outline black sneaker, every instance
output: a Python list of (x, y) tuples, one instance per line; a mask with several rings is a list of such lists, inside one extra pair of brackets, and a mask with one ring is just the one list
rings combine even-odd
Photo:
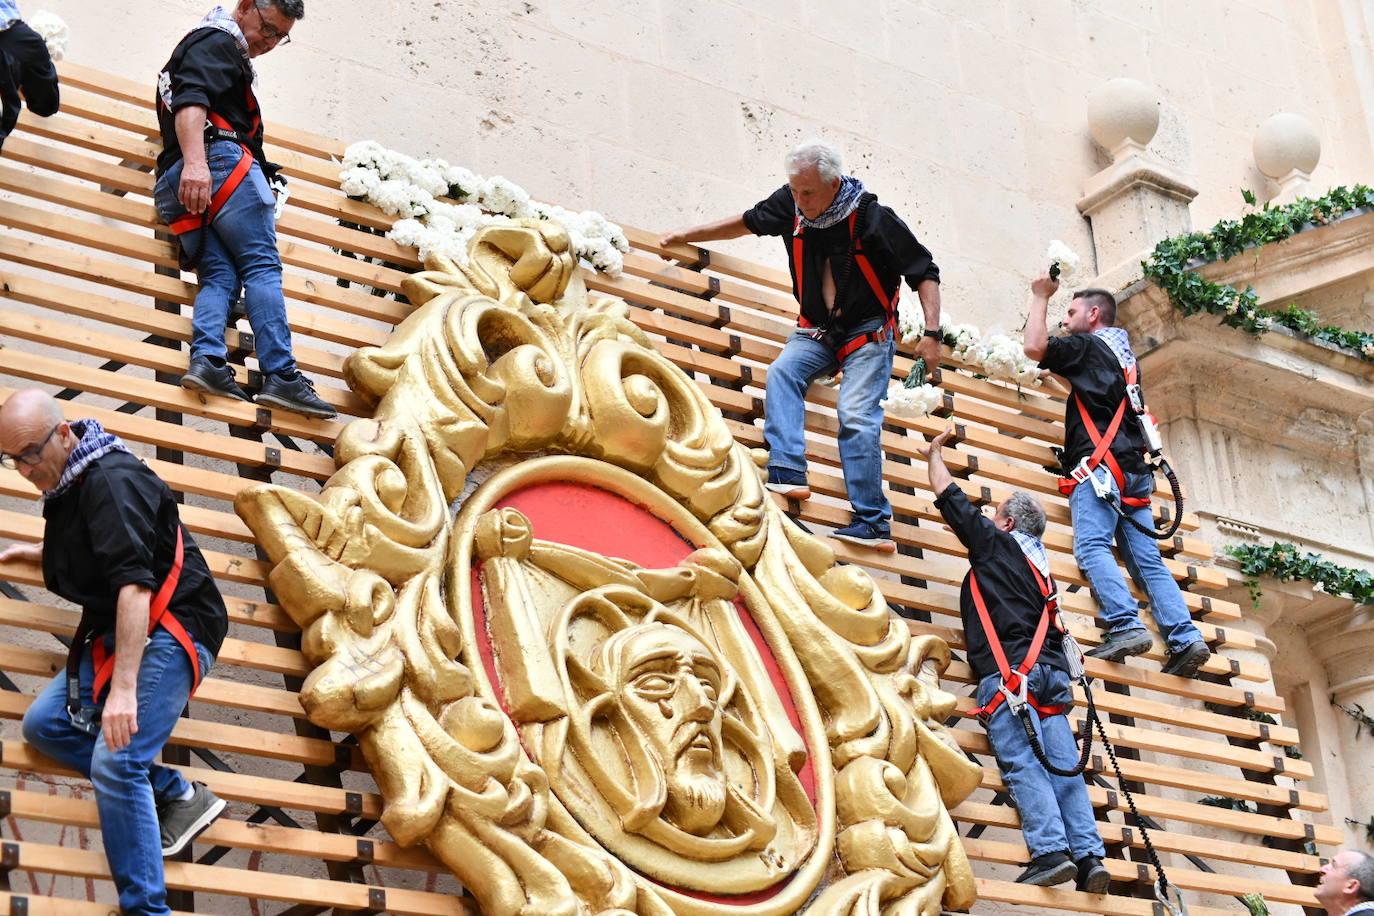
[(1103, 894), (1107, 892), (1111, 879), (1109, 871), (1104, 867), (1100, 858), (1095, 856), (1086, 856), (1078, 860), (1077, 865), (1076, 890), (1091, 894)]
[(889, 521), (884, 520), (877, 523), (854, 521), (849, 525), (834, 531), (833, 536), (838, 539), (861, 546), (867, 547), (885, 552), (895, 552), (897, 547), (891, 538)]
[(1101, 644), (1088, 650), (1084, 654), (1089, 657), (1120, 663), (1125, 657), (1143, 654), (1151, 648), (1153, 641), (1148, 631), (1143, 626), (1115, 633), (1107, 633)]
[(1035, 857), (1016, 880), (1016, 883), (1047, 887), (1060, 884), (1075, 878), (1079, 870), (1067, 853), (1061, 851)]
[(163, 857), (169, 857), (177, 854), (216, 819), (224, 810), (226, 803), (211, 792), (203, 783), (194, 782), (192, 798), (182, 801), (169, 801), (160, 806), (158, 813)]
[(802, 500), (810, 498), (811, 493), (805, 472), (788, 469), (769, 467), (768, 476), (765, 486), (770, 491), (783, 494), (786, 498)]
[(1185, 678), (1194, 678), (1201, 667), (1208, 659), (1211, 653), (1205, 642), (1199, 639), (1179, 650), (1170, 652), (1165, 664), (1162, 668), (1162, 673)]
[(337, 416), (337, 410), (319, 397), (314, 390), (313, 383), (300, 372), (296, 372), (289, 378), (279, 373), (267, 374), (256, 400), (258, 404), (279, 408), (314, 418), (327, 419)]
[(184, 388), (236, 399), (243, 401), (252, 401), (236, 382), (233, 371), (226, 365), (215, 366), (208, 357), (193, 357), (186, 372), (180, 379), (180, 386)]

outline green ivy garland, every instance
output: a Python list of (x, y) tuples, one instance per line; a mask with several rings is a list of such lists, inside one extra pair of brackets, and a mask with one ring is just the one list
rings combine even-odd
[[(1275, 325), (1286, 327), (1302, 336), (1352, 350), (1363, 360), (1374, 362), (1374, 333), (1319, 324), (1316, 314), (1291, 304), (1280, 310), (1261, 308), (1253, 288), (1247, 286), (1243, 292), (1228, 285), (1211, 282), (1191, 271), (1201, 263), (1227, 260), (1249, 248), (1282, 241), (1311, 226), (1327, 224), (1349, 213), (1374, 206), (1374, 188), (1358, 184), (1352, 188), (1341, 186), (1318, 198), (1303, 198), (1281, 207), (1267, 204), (1237, 220), (1223, 220), (1207, 231), (1161, 240), (1148, 260), (1141, 263), (1144, 274), (1166, 292), (1172, 305), (1186, 316), (1203, 313), (1219, 316), (1220, 323), (1259, 336)], [(1247, 203), (1256, 203), (1252, 192), (1242, 192)]]
[(1267, 575), (1282, 581), (1301, 579), (1317, 583), (1329, 594), (1350, 598), (1360, 604), (1374, 604), (1374, 575), (1367, 570), (1344, 567), (1327, 560), (1315, 553), (1301, 553), (1294, 544), (1278, 542), (1268, 545), (1242, 545), (1225, 547), (1226, 552), (1238, 561), (1242, 572), (1250, 578), (1246, 583), (1257, 608), (1260, 595), (1258, 576)]

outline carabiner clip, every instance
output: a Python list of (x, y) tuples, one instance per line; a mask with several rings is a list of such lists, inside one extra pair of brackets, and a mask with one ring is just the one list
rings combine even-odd
[[(1188, 916), (1188, 911), (1180, 889), (1174, 885), (1167, 885), (1160, 879), (1154, 883), (1154, 893), (1156, 900), (1174, 916)], [(1171, 904), (1166, 887), (1172, 887), (1174, 901)]]
[(1013, 715), (1019, 716), (1022, 710), (1027, 704), (1027, 680), (1023, 675), (1019, 680), (1019, 690), (1013, 690), (1007, 687), (1005, 679), (999, 687), (999, 692), (1003, 695), (1008, 706)]

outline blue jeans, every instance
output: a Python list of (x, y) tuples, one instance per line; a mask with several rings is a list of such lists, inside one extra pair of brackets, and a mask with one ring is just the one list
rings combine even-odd
[[(1083, 778), (1057, 776), (1048, 772), (1034, 755), (1016, 715), (1003, 702), (986, 724), (987, 736), (1006, 785), (1019, 812), (1023, 835), (1031, 857), (1067, 850), (1075, 860), (1088, 855), (1102, 857), (1105, 853)], [(1052, 764), (1064, 770), (1076, 764), (1079, 753), (1066, 715), (1054, 715), (1042, 720), (1032, 714), (1043, 751)], [(1027, 677), (1027, 691), (1043, 704), (1068, 703), (1073, 702), (1068, 673), (1043, 664), (1034, 666)], [(1000, 674), (981, 678), (975, 696), (980, 707), (993, 697), (1001, 683)]]
[[(259, 367), (265, 373), (283, 373), (295, 368), (281, 282), (282, 268), (276, 240), (273, 195), (256, 161), (250, 171), (216, 216), (201, 247), (200, 236), (207, 231), (198, 228), (179, 237), (183, 248), (190, 253), (203, 251), (197, 269), (199, 286), (192, 317), (191, 357), (226, 358), (224, 332), (231, 303), (242, 290), (245, 310), (254, 334)], [(177, 197), (184, 159), (158, 177), (153, 196), (159, 216), (168, 223), (187, 212)], [(242, 156), (242, 148), (229, 141), (214, 141), (207, 146), (207, 159), (214, 191), (218, 189)]]
[[(109, 752), (103, 737), (94, 737), (72, 726), (66, 707), (66, 674), (63, 670), (33, 702), (22, 720), (25, 741), (57, 762), (88, 777), (94, 787), (106, 856), (125, 916), (171, 913), (167, 905), (157, 805), (185, 794), (190, 785), (179, 772), (155, 763), (188, 700), (193, 678), (191, 665), (184, 650), (171, 634), (159, 626), (145, 646), (137, 680), (138, 730), (127, 747)], [(92, 661), (89, 647), (82, 656), (80, 671), (81, 704), (91, 706)], [(208, 651), (197, 645), (202, 677), (214, 662)]]
[[(844, 479), (855, 520), (872, 524), (891, 518), (891, 508), (883, 490), (881, 436), (883, 411), (879, 403), (886, 393), (892, 369), (896, 341), (891, 338), (883, 342), (871, 342), (848, 355), (844, 363), (838, 402), (838, 445)], [(804, 472), (806, 467), (804, 428), (805, 394), (813, 379), (836, 372), (839, 366), (830, 347), (799, 331), (790, 336), (777, 360), (768, 369), (764, 434), (769, 454), (769, 467)], [(876, 320), (855, 330), (865, 332), (881, 328), (882, 320)]]
[[(1090, 482), (1085, 481), (1074, 488), (1070, 498), (1076, 560), (1096, 596), (1102, 620), (1109, 632), (1116, 633), (1141, 627), (1137, 605), (1120, 573), (1111, 549), (1114, 541), (1132, 579), (1149, 600), (1152, 613), (1165, 643), (1172, 652), (1203, 638), (1193, 623), (1178, 586), (1161, 559), (1157, 541), (1122, 519), (1111, 506), (1097, 496)], [(1147, 497), (1153, 488), (1153, 478), (1148, 473), (1123, 473), (1128, 497)], [(1150, 506), (1125, 507), (1133, 519), (1149, 529), (1154, 523)], [(1105, 476), (1113, 491), (1118, 489), (1106, 466), (1098, 466), (1099, 481)]]

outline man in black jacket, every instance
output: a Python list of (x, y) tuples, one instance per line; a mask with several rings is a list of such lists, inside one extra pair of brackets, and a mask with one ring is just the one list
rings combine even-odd
[(265, 380), (256, 402), (319, 418), (334, 417), (337, 411), (317, 395), (311, 382), (296, 369), (281, 283), (282, 269), (276, 242), (274, 196), (269, 184), (278, 169), (264, 157), (262, 117), (252, 87), (254, 75), (251, 59), (290, 41), (291, 26), (304, 15), (303, 0), (240, 0), (230, 14), (218, 7), (180, 41), (158, 79), (157, 109), (164, 148), (158, 159), (154, 198), (159, 214), (179, 238), (185, 263), (196, 270), (200, 286), (194, 306), (190, 366), (181, 381), (182, 387), (248, 401), (227, 364), (224, 330), (232, 302), (242, 288), (244, 309), (253, 330), (258, 361)]
[(26, 102), (34, 114), (45, 117), (55, 114), (59, 107), (59, 93), (58, 76), (44, 40), (20, 18), (18, 7), (10, 0), (0, 0), (0, 149), (17, 122), (22, 104)]
[(999, 505), (992, 520), (987, 519), (955, 484), (944, 463), (940, 450), (954, 431), (946, 430), (924, 450), (936, 507), (967, 550), (971, 569), (961, 585), (960, 604), (968, 662), (976, 680), (976, 698), (990, 745), (1019, 814), (1031, 860), (1017, 881), (1044, 887), (1075, 879), (1078, 890), (1104, 894), (1111, 879), (1101, 860), (1105, 853), (1083, 778), (1051, 774), (1034, 755), (1022, 725), (1001, 688), (1025, 698), (1045, 755), (1060, 769), (1069, 769), (1077, 760), (1077, 748), (1065, 713), (1073, 700), (1062, 631), (1059, 627), (1048, 558), (1040, 539), (1046, 524), (1043, 508), (1025, 492), (1015, 492)]
[(94, 420), (66, 422), (57, 403), (47, 393), (33, 387), (16, 392), (0, 409), (0, 465), (16, 470), (43, 494), (44, 537), (38, 544), (13, 546), (0, 553), (0, 562), (22, 560), (41, 563), (46, 587), (83, 608), (66, 667), (31, 704), (23, 719), (23, 736), (34, 748), (92, 780), (107, 859), (124, 914), (168, 914), (162, 857), (177, 853), (220, 814), (225, 804), (200, 783), (190, 784), (179, 772), (156, 763), (192, 691), (211, 666), (227, 631), (227, 613), (203, 556), (179, 518), (178, 505), (164, 483)]
[(768, 370), (764, 435), (769, 452), (767, 488), (795, 499), (808, 498), (804, 428), (805, 394), (812, 380), (842, 371), (838, 407), (840, 461), (853, 515), (851, 524), (835, 531), (836, 538), (890, 552), (896, 549), (890, 535), (891, 506), (883, 491), (881, 437), (883, 412), (880, 402), (887, 390), (895, 351), (897, 301), (903, 279), (920, 296), (926, 330), (916, 351), (934, 371), (940, 355), (940, 273), (931, 255), (891, 209), (880, 205), (857, 178), (843, 174), (840, 153), (823, 141), (810, 140), (795, 148), (786, 159), (787, 183), (743, 214), (662, 236), (660, 245), (735, 238), (749, 234), (784, 237), (799, 311), (798, 327)]
[[(1112, 551), (1113, 543), (1141, 591), (1149, 597), (1151, 611), (1169, 653), (1163, 673), (1193, 678), (1211, 653), (1191, 618), (1178, 585), (1162, 561), (1157, 541), (1144, 531), (1154, 526), (1150, 502), (1154, 477), (1145, 460), (1145, 433), (1128, 394), (1128, 376), (1140, 385), (1139, 369), (1126, 331), (1116, 326), (1116, 301), (1108, 291), (1084, 289), (1074, 294), (1063, 324), (1070, 334), (1050, 340), (1046, 323), (1048, 301), (1059, 285), (1045, 272), (1034, 281), (1024, 344), (1025, 354), (1066, 381), (1073, 391), (1065, 407), (1064, 468), (1083, 468), (1084, 478), (1068, 493), (1074, 528), (1074, 554), (1098, 602), (1107, 633), (1103, 642), (1086, 654), (1113, 662), (1148, 651), (1154, 640), (1141, 622), (1136, 602), (1125, 585)], [(1113, 501), (1125, 506), (1119, 513)]]

